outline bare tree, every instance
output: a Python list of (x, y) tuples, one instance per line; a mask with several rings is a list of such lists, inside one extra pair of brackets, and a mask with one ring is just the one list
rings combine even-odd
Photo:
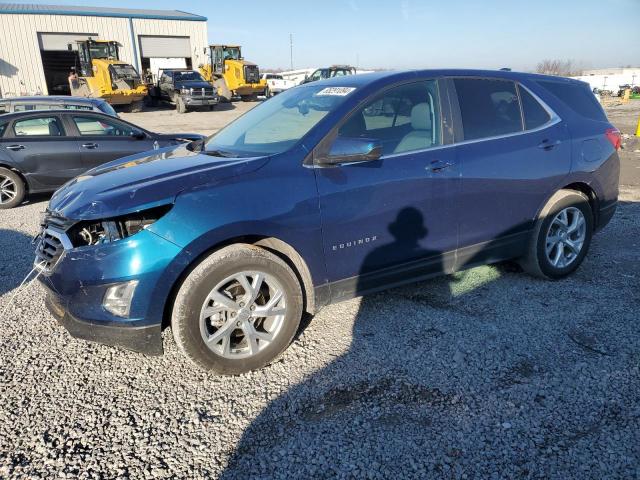
[(582, 74), (582, 69), (577, 65), (575, 61), (571, 60), (546, 59), (537, 64), (536, 72), (542, 74), (560, 76), (577, 76)]

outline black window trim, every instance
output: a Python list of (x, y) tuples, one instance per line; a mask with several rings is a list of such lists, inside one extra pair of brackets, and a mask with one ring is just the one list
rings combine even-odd
[[(303, 166), (311, 168), (333, 168), (320, 164), (317, 160), (327, 153), (337, 137), (340, 127), (350, 119), (353, 114), (359, 110), (362, 106), (393, 89), (407, 85), (429, 81), (435, 81), (438, 95), (438, 100), (440, 112), (440, 134), (442, 144), (421, 149), (404, 152), (393, 153), (381, 156), (380, 160), (391, 159), (397, 157), (418, 154), (426, 151), (430, 151), (448, 147), (452, 145), (453, 137), (446, 134), (445, 130), (449, 128), (446, 121), (453, 122), (450, 107), (449, 92), (447, 87), (441, 82), (446, 79), (443, 77), (435, 76), (433, 77), (415, 78), (394, 83), (374, 92), (363, 99), (346, 114), (336, 124), (312, 150), (303, 162)], [(445, 94), (447, 98), (445, 103), (444, 98)]]
[[(545, 102), (534, 92), (520, 81), (515, 79), (497, 77), (481, 76), (450, 76), (445, 78), (451, 80), (459, 78), (464, 79), (507, 81), (515, 84), (521, 111), (522, 123), (523, 128), (521, 131), (469, 140), (464, 140), (454, 141), (452, 145), (464, 145), (500, 139), (537, 132), (550, 127), (562, 121), (561, 117)], [(545, 123), (534, 129), (527, 130), (523, 115), (521, 98), (518, 88), (523, 88), (538, 102), (549, 115), (549, 120)], [(455, 108), (451, 109), (456, 111), (456, 122), (461, 128), (463, 135), (461, 114), (459, 108), (457, 93), (453, 82), (449, 82), (449, 87), (451, 90), (449, 94), (455, 104)]]

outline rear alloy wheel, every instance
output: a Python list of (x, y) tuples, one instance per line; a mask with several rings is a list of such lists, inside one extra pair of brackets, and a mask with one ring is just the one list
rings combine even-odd
[(171, 324), (174, 338), (181, 351), (192, 361), (200, 366), (222, 374), (237, 374), (260, 368), (276, 359), (290, 343), (298, 327), (302, 314), (302, 297), (300, 285), (294, 273), (284, 261), (267, 251), (255, 246), (240, 244), (226, 247), (214, 253), (197, 266), (186, 278), (177, 295), (173, 311)]
[(536, 222), (527, 255), (521, 260), (521, 264), (525, 271), (535, 276), (543, 278), (558, 279), (569, 275), (579, 267), (587, 253), (593, 232), (593, 214), (587, 197), (580, 192), (568, 190), (561, 190), (552, 197)]
[(25, 186), (19, 175), (8, 169), (4, 168), (0, 168), (0, 209), (9, 209), (18, 205), (23, 201), (25, 194)]

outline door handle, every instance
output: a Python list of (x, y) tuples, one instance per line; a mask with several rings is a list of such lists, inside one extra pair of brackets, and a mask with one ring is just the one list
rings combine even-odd
[(94, 149), (98, 148), (98, 144), (94, 143), (86, 143), (81, 145), (83, 146), (81, 147), (88, 149)]
[(22, 150), (26, 148), (24, 145), (18, 144), (13, 144), (15, 145), (10, 145), (5, 148), (7, 148), (13, 151), (17, 151)]
[(553, 141), (548, 139), (544, 139), (539, 145), (538, 143), (538, 148), (542, 149), (546, 151), (552, 150), (555, 146), (559, 145), (561, 142), (558, 140)]
[(442, 171), (452, 166), (454, 164), (440, 160), (433, 160), (427, 168), (428, 172), (429, 171), (437, 173)]

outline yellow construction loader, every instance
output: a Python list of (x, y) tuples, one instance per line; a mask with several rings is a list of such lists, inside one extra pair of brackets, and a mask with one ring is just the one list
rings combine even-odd
[(200, 66), (200, 72), (206, 80), (212, 83), (217, 90), (221, 101), (228, 102), (235, 96), (239, 96), (244, 101), (251, 101), (256, 99), (258, 95), (264, 95), (266, 88), (266, 81), (260, 79), (259, 69), (257, 65), (243, 59), (241, 52), (241, 47), (236, 45), (209, 45), (209, 52), (210, 60), (208, 64)]
[(71, 95), (95, 98), (101, 98), (113, 105), (120, 105), (129, 106), (129, 111), (141, 111), (143, 104), (143, 100), (147, 94), (147, 86), (142, 80), (139, 74), (133, 66), (119, 60), (118, 42), (112, 41), (101, 41), (89, 39), (76, 42), (80, 67), (77, 79), (70, 77)]

